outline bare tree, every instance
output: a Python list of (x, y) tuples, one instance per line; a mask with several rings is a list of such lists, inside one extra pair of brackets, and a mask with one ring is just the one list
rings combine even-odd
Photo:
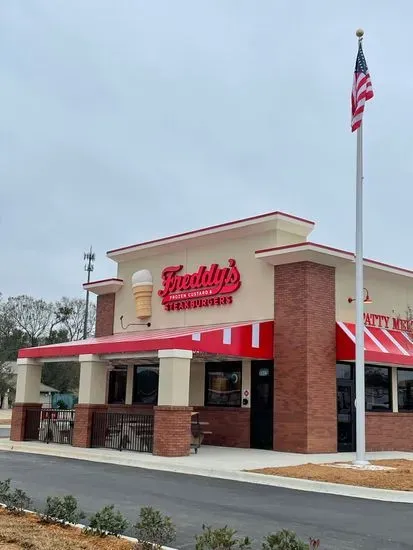
[[(64, 296), (56, 305), (56, 314), (60, 324), (67, 332), (68, 338), (71, 341), (79, 340), (83, 338), (83, 332), (86, 304), (85, 300), (76, 298), (72, 299)], [(88, 336), (93, 334), (96, 320), (96, 307), (94, 303), (89, 303), (88, 326)]]
[(26, 295), (21, 295), (16, 297), (10, 297), (5, 304), (5, 311), (9, 319), (13, 322), (15, 327), (22, 331), (27, 337), (29, 347), (38, 345), (41, 341), (48, 337), (56, 324), (59, 322), (56, 318), (54, 305), (41, 299), (36, 299)]

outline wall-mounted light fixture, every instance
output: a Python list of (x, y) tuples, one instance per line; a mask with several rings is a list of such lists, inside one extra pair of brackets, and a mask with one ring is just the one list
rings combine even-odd
[[(367, 288), (363, 288), (364, 292), (365, 295), (363, 301), (366, 304), (370, 304), (373, 302), (369, 295)], [(349, 297), (348, 300), (349, 303), (353, 303), (355, 300), (355, 298)]]
[(131, 326), (147, 326), (148, 328), (152, 325), (151, 324), (150, 322), (134, 323), (130, 323), (125, 326), (124, 327), (123, 320), (123, 314), (120, 318), (121, 328), (124, 330)]

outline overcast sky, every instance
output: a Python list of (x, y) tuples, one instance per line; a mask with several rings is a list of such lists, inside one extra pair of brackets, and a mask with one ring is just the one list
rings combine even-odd
[(93, 279), (116, 274), (116, 265), (104, 256), (108, 249), (277, 209), (314, 220), (318, 225), (310, 239), (349, 250), (354, 249), (355, 205), (355, 136), (350, 133), (349, 101), (357, 44), (354, 29), (365, 27), (364, 49), (376, 96), (367, 104), (365, 118), (365, 256), (413, 269), (411, 226), (413, 193), (412, 87), (411, 65), (413, 4), (408, 0), (397, 1), (398, 11), (386, 0), (375, 0), (373, 8), (360, 1), (299, 0), (2, 0), (0, 11), (0, 290), (6, 295), (29, 294), (50, 299), (82, 295), (83, 253), (92, 243), (97, 255)]

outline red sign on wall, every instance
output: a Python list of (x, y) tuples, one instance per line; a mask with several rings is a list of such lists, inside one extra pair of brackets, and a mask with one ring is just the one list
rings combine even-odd
[(365, 326), (370, 327), (368, 326), (375, 327), (396, 330), (407, 332), (413, 331), (413, 319), (404, 319), (383, 315), (371, 313), (364, 313), (364, 322)]
[(195, 273), (181, 274), (184, 265), (171, 266), (165, 267), (162, 272), (162, 280), (163, 288), (158, 291), (158, 295), (162, 298), (162, 303), (167, 311), (176, 310), (191, 309), (205, 307), (228, 305), (232, 303), (232, 294), (240, 288), (241, 284), (241, 279), (240, 274), (234, 259), (228, 259), (228, 267), (221, 267), (217, 264), (211, 264), (209, 268), (202, 264)]

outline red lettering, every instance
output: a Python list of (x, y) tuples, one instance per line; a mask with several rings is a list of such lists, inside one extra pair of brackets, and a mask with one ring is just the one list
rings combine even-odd
[[(241, 279), (240, 274), (234, 259), (228, 259), (228, 267), (220, 268), (218, 264), (214, 263), (210, 265), (209, 269), (203, 265), (198, 268), (197, 272), (190, 274), (179, 275), (178, 273), (183, 269), (183, 265), (169, 266), (163, 269), (162, 274), (162, 282), (163, 288), (158, 290), (158, 294), (162, 299), (162, 305), (174, 300), (178, 301), (198, 295), (215, 296), (222, 294), (230, 294), (238, 290), (241, 285)], [(219, 305), (220, 301), (212, 303)], [(194, 307), (200, 307), (195, 304)]]
[(373, 318), (372, 314), (367, 314), (369, 313), (365, 314), (364, 315), (364, 321), (365, 325), (372, 326), (374, 326), (372, 316)]

